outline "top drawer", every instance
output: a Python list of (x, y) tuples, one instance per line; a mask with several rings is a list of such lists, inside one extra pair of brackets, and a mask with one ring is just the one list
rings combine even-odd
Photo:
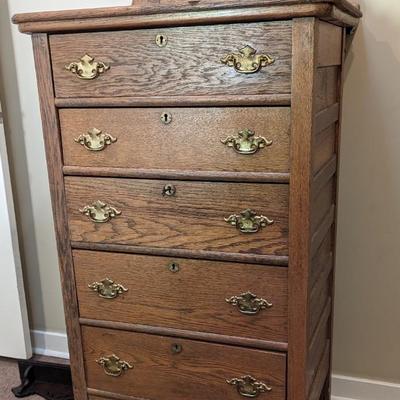
[[(114, 97), (171, 96), (237, 95), (241, 93), (245, 95), (262, 95), (289, 94), (291, 83), (291, 61), (292, 45), (290, 21), (274, 22), (151, 29), (141, 30), (51, 35), (50, 43), (56, 96), (60, 98), (81, 97)], [(86, 55), (93, 57), (93, 61), (79, 61)], [(65, 67), (75, 62), (79, 64), (71, 65), (71, 72)], [(76, 70), (82, 70), (84, 76), (80, 77)], [(265, 54), (272, 58), (257, 57)], [(258, 52), (251, 55), (251, 48)], [(101, 70), (97, 75), (96, 66)], [(228, 55), (233, 55), (228, 62)]]

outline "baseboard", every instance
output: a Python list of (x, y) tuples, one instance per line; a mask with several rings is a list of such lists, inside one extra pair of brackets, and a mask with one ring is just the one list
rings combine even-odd
[(400, 399), (400, 384), (396, 384), (392, 383), (346, 376), (338, 375), (333, 375), (332, 380), (332, 394), (333, 392), (332, 400), (396, 400)]
[(35, 354), (47, 356), (67, 359), (69, 358), (69, 354), (67, 338), (66, 334), (56, 332), (52, 332), (36, 330), (32, 330), (31, 333), (33, 349), (33, 353)]

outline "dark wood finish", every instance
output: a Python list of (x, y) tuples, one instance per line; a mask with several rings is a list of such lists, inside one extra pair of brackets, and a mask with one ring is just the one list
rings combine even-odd
[[(160, 108), (143, 109), (70, 109), (60, 110), (60, 120), (63, 145), (64, 165), (69, 166), (144, 169), (142, 170), (169, 170), (197, 172), (208, 171), (242, 173), (289, 173), (289, 150), (290, 108), (196, 108), (167, 108)], [(274, 143), (252, 155), (241, 155), (221, 142), (230, 136), (237, 136), (239, 131), (249, 129)], [(91, 152), (73, 140), (94, 127), (108, 133), (118, 140), (103, 151)], [(161, 121), (163, 113), (171, 114), (172, 122), (166, 124)]]
[(85, 372), (84, 370), (81, 338), (75, 280), (72, 264), (72, 253), (69, 238), (68, 224), (62, 168), (62, 153), (61, 146), (58, 136), (59, 131), (58, 118), (54, 102), (54, 96), (48, 39), (46, 34), (37, 34), (32, 37), (40, 100), (40, 104), (43, 127), (43, 132), (45, 145), (52, 204), (54, 215), (54, 221), (58, 252), (64, 303), (64, 308), (69, 347), (75, 400), (83, 400), (87, 399), (86, 390)]
[[(247, 184), (176, 181), (162, 181), (66, 177), (65, 182), (71, 241), (86, 242), (194, 250), (202, 251), (287, 256), (288, 222), (287, 218), (288, 200), (288, 189), (285, 185)], [(223, 219), (233, 214), (237, 214), (249, 208), (275, 221), (272, 225), (268, 226), (253, 234), (242, 233)], [(78, 210), (96, 201), (100, 200), (109, 204), (121, 211), (121, 215), (104, 224), (96, 224)], [(162, 191), (166, 184), (175, 185), (176, 196), (163, 196)]]
[(236, 253), (227, 253), (212, 251), (197, 250), (197, 251), (179, 249), (167, 248), (160, 248), (126, 245), (106, 244), (87, 242), (71, 242), (72, 248), (79, 249), (101, 251), (118, 252), (140, 254), (154, 255), (170, 257), (174, 257), (198, 259), (202, 259), (214, 261), (228, 261), (244, 263), (263, 264), (267, 265), (282, 266), (284, 267), (288, 265), (288, 256), (261, 255)]
[[(268, 22), (262, 23), (152, 29), (60, 35), (51, 35), (50, 41), (56, 97), (98, 97), (149, 96), (154, 95), (163, 96), (186, 95), (191, 96), (214, 95), (234, 95), (244, 91), (247, 95), (280, 94), (290, 94), (291, 54), (291, 22)], [(236, 53), (246, 45), (250, 45), (260, 53), (268, 53), (275, 59), (274, 63), (264, 68), (258, 73), (249, 75), (236, 73), (232, 68), (222, 63), (220, 59), (232, 52)], [(95, 80), (87, 81), (80, 79), (65, 69), (65, 65), (80, 59), (84, 54), (89, 54), (97, 60), (108, 64), (110, 69)], [(168, 37), (168, 43), (166, 47), (161, 48), (154, 42), (158, 33)]]
[[(266, 20), (278, 20), (313, 16), (341, 26), (350, 27), (356, 27), (361, 14), (359, 10), (351, 15), (337, 7), (327, 0), (323, 3), (319, 0), (316, 4), (301, 4), (285, 5), (281, 2), (262, 7), (258, 7), (240, 8), (233, 8), (225, 10), (211, 9), (213, 10), (183, 11), (181, 6), (171, 12), (167, 13), (140, 15), (130, 7), (122, 7), (102, 9), (79, 10), (70, 12), (66, 11), (55, 13), (38, 13), (13, 16), (13, 22), (19, 24), (19, 30), (26, 33), (41, 32), (59, 32), (66, 31), (124, 29), (190, 25), (243, 22)], [(339, 4), (343, 0), (330, 0)], [(137, 15), (133, 19), (132, 15)], [(102, 15), (105, 11), (106, 16)], [(184, 12), (175, 12), (179, 10)]]
[(80, 318), (80, 323), (83, 325), (95, 327), (114, 329), (126, 331), (178, 338), (183, 338), (223, 344), (239, 346), (264, 350), (283, 352), (287, 352), (289, 346), (284, 342), (270, 341), (247, 338), (234, 336), (230, 336), (208, 333), (171, 328), (157, 327), (145, 325), (131, 324), (119, 322), (112, 322), (108, 321), (82, 318)]
[[(167, 400), (185, 400), (189, 398), (195, 400), (218, 398), (229, 400), (239, 398), (235, 387), (227, 384), (225, 380), (246, 375), (251, 375), (271, 386), (273, 390), (269, 393), (269, 398), (273, 400), (285, 400), (286, 355), (267, 352), (259, 350), (251, 350), (222, 345), (129, 332), (109, 330), (89, 327), (83, 327), (85, 362), (89, 388), (133, 396), (140, 398)], [(97, 358), (114, 354), (131, 363), (134, 368), (126, 372), (122, 378), (116, 379), (105, 375), (102, 367), (96, 364)], [(175, 344), (182, 346), (182, 351), (178, 354), (174, 354), (170, 348)]]
[[(287, 270), (283, 268), (171, 258), (96, 252), (74, 251), (74, 262), (80, 313), (80, 318), (99, 319), (111, 321), (195, 331), (281, 342), (287, 342)], [(272, 308), (259, 311), (258, 315), (249, 316), (239, 312), (238, 307), (227, 303), (225, 300), (249, 291), (273, 303)], [(91, 283), (100, 281), (108, 277), (129, 290), (114, 300), (103, 299), (96, 293), (88, 288)], [(169, 270), (170, 263), (179, 264), (179, 271), (174, 273)]]

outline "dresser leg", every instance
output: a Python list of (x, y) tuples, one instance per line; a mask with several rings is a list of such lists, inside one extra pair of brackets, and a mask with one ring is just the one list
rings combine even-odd
[(327, 379), (327, 380), (321, 393), (320, 400), (330, 400), (331, 398), (331, 384), (330, 379)]

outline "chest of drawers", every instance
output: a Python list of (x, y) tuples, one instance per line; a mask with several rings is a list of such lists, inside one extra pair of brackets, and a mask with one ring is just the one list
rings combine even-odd
[(330, 380), (336, 203), (342, 76), (347, 34), (355, 28), (362, 13), (348, 0), (303, 1), (285, 0), (141, 1), (127, 7), (15, 15), (21, 31), (32, 34), (61, 272), (75, 399), (170, 400), (233, 400), (243, 398), (279, 400), (327, 400), (330, 395)]

